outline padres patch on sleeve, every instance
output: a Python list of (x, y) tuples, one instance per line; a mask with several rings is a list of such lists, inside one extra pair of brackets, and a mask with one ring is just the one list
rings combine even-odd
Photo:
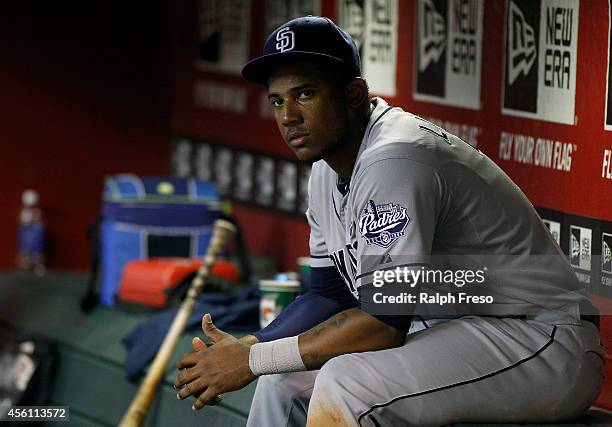
[(359, 228), (361, 236), (365, 239), (367, 244), (374, 244), (384, 248), (388, 248), (392, 244), (400, 237), (404, 235), (406, 227), (410, 219), (407, 214), (406, 209), (399, 204), (391, 203), (377, 205), (370, 199), (359, 218)]

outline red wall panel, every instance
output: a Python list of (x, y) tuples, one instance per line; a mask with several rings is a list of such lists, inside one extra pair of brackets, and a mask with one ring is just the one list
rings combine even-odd
[(88, 248), (84, 232), (86, 223), (98, 215), (103, 178), (107, 174), (126, 172), (145, 174), (167, 174), (170, 145), (168, 109), (169, 47), (167, 12), (161, 3), (151, 2), (146, 9), (123, 5), (112, 5), (101, 2), (82, 2), (69, 9), (56, 7), (53, 3), (41, 4), (31, 8), (23, 4), (2, 7), (3, 23), (0, 27), (0, 91), (2, 98), (0, 105), (0, 181), (3, 185), (0, 194), (1, 217), (0, 226), (0, 268), (12, 268), (16, 255), (17, 221), (22, 190), (30, 187), (39, 191), (48, 229), (48, 263), (51, 268), (87, 268)]

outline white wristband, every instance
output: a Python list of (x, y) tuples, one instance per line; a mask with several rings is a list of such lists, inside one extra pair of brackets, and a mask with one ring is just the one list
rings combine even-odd
[(249, 365), (252, 372), (256, 376), (268, 374), (302, 371), (307, 370), (299, 353), (298, 338), (299, 337), (295, 336), (262, 343), (255, 344), (250, 347), (249, 360)]

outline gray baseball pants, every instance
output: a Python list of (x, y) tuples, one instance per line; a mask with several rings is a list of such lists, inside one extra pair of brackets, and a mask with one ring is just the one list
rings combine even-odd
[(264, 376), (259, 378), (247, 425), (251, 427), (324, 426), (437, 426), (461, 422), (494, 422), (498, 423), (553, 422), (577, 417), (589, 407), (598, 394), (603, 381), (603, 352), (596, 327), (590, 322), (583, 321), (581, 325), (552, 324), (539, 321), (509, 318), (465, 317), (423, 327), (415, 322), (403, 346), (387, 350), (343, 355), (330, 360), (320, 370)]

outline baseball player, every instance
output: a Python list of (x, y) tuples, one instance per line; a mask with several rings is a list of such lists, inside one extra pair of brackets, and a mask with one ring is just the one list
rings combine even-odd
[(552, 422), (577, 417), (595, 400), (603, 380), (603, 354), (599, 339), (597, 314), (565, 258), (523, 193), (487, 156), (448, 132), (379, 98), (370, 99), (367, 84), (361, 76), (360, 57), (352, 38), (327, 18), (308, 16), (289, 21), (274, 31), (265, 42), (263, 55), (249, 62), (242, 71), (245, 79), (266, 86), (279, 131), (299, 160), (314, 161), (309, 186), (309, 211), (312, 287), (266, 328), (240, 340), (215, 328), (209, 315), (204, 316), (203, 331), (215, 345), (207, 348), (197, 339), (194, 351), (181, 357), (176, 385), (181, 399), (200, 392), (193, 409), (214, 403), (219, 394), (239, 388), (259, 377), (248, 421), (248, 426), (426, 426), (465, 422)]

